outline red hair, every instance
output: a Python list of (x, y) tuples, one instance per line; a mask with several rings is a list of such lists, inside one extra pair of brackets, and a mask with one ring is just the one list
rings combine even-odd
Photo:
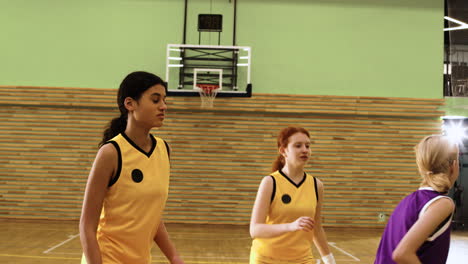
[[(289, 142), (289, 138), (293, 135), (297, 133), (302, 133), (306, 135), (310, 138), (309, 132), (305, 129), (301, 127), (287, 127), (283, 129), (282, 129), (279, 134), (277, 138), (277, 144), (278, 150), (281, 148), (286, 148)], [(283, 168), (285, 164), (285, 161), (283, 155), (279, 154), (272, 166), (272, 170), (273, 172), (279, 170)]]

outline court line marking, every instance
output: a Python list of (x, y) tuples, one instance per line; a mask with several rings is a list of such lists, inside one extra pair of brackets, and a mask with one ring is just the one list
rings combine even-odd
[(79, 233), (75, 235), (70, 235), (68, 239), (63, 241), (60, 243), (42, 252), (45, 254), (47, 254), (53, 250), (65, 244), (70, 241), (79, 236)]
[(328, 244), (330, 245), (344, 254), (352, 258), (356, 261), (359, 261), (360, 263), (360, 259), (356, 257), (342, 249), (335, 245), (337, 244), (334, 242), (329, 242)]
[[(0, 257), (9, 257), (24, 258), (43, 259), (54, 259), (73, 260), (79, 260), (82, 258), (62, 257), (42, 256), (24, 255), (4, 254), (0, 254)], [(184, 261), (185, 263), (202, 264), (219, 264), (219, 261), (214, 262), (210, 261)], [(167, 260), (153, 260), (152, 263), (163, 263), (167, 264)], [(245, 262), (228, 262), (231, 264), (245, 264)]]
[[(192, 262), (189, 260), (185, 260), (190, 258), (203, 259), (207, 259), (207, 260), (215, 258), (218, 259), (222, 259), (227, 260), (231, 259), (236, 260), (234, 259), (241, 260), (248, 260), (249, 258), (248, 256), (244, 257), (221, 257), (201, 256), (189, 256), (181, 255), (181, 257), (184, 261), (185, 262)], [(54, 252), (50, 254), (61, 255), (82, 255), (81, 253), (61, 252)], [(159, 259), (164, 260), (167, 262), (167, 261), (166, 257), (159, 255), (152, 255), (153, 262), (155, 259), (159, 261)], [(341, 261), (345, 262), (346, 261), (351, 261), (347, 258), (345, 259), (339, 258), (335, 258), (336, 261)], [(317, 264), (319, 260), (320, 261), (321, 260), (317, 259)]]
[[(218, 240), (222, 241), (228, 238), (229, 237), (225, 237), (223, 240), (221, 237), (211, 238), (199, 238), (195, 237), (191, 238), (182, 237), (172, 236), (171, 234), (171, 238), (179, 239), (190, 240), (194, 240), (201, 241), (199, 240), (210, 241)], [(252, 238), (248, 237), (236, 238), (232, 238), (231, 236), (230, 240), (252, 240)]]
[[(194, 256), (182, 255), (180, 256), (184, 259), (188, 258), (203, 259), (208, 259), (206, 260), (213, 259), (223, 259), (227, 260), (231, 259), (236, 260), (248, 260), (249, 258), (249, 256), (241, 257), (227, 257), (223, 256), (219, 257), (213, 256)], [(82, 253), (70, 252), (58, 252), (54, 251), (51, 255), (82, 255)], [(166, 257), (161, 255), (152, 255), (152, 259), (166, 259)]]
[[(43, 252), (44, 254), (48, 254), (55, 249), (67, 243), (75, 238), (79, 236), (79, 233), (75, 235), (70, 235), (69, 238), (52, 247), (48, 249)], [(328, 244), (344, 254), (350, 257), (354, 260), (356, 261), (360, 261), (360, 259), (356, 257), (337, 246), (335, 242), (329, 242)], [(193, 262), (196, 263), (202, 263), (204, 262)], [(4, 254), (0, 254), (1, 257)], [(210, 262), (206, 262), (204, 263), (209, 263)], [(319, 263), (321, 262), (316, 262)]]
[(39, 256), (23, 255), (5, 254), (0, 254), (0, 257), (8, 257), (25, 258), (31, 258), (38, 259), (36, 258), (43, 259), (58, 259), (75, 260), (79, 260), (82, 258), (70, 257), (63, 257), (45, 256)]

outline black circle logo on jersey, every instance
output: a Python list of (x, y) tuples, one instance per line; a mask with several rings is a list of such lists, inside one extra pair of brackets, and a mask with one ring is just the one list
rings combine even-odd
[(291, 202), (291, 198), (288, 194), (284, 194), (281, 199), (284, 204), (289, 204)]
[(143, 179), (143, 173), (138, 169), (134, 169), (132, 172), (132, 178), (134, 182), (138, 183), (142, 181)]

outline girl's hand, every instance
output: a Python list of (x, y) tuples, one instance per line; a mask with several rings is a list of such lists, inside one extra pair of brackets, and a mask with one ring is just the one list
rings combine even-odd
[(315, 222), (314, 221), (311, 217), (302, 216), (304, 217), (300, 217), (290, 224), (290, 231), (292, 232), (296, 231), (301, 230), (309, 232), (313, 230)]

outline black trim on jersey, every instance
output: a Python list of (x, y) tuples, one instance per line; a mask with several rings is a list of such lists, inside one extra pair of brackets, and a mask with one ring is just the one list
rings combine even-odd
[(317, 203), (319, 200), (318, 193), (317, 182), (315, 177), (313, 177), (314, 181), (314, 184), (316, 197)]
[(170, 150), (168, 143), (164, 140), (163, 140), (165, 144), (168, 156), (170, 158), (171, 153)]
[(276, 191), (276, 182), (275, 178), (271, 175), (268, 175), (272, 178), (273, 182), (273, 186), (271, 198), (271, 202), (273, 202)]
[(287, 176), (281, 171), (283, 170), (279, 170), (279, 173), (283, 176), (291, 183), (298, 188), (305, 182), (306, 177), (306, 173), (304, 171), (304, 175), (302, 180), (297, 184), (293, 181)]
[(431, 237), (435, 234), (450, 220), (453, 215), (453, 213), (451, 214), (443, 221), (438, 226), (435, 230), (429, 237)]
[(124, 138), (136, 149), (140, 152), (147, 156), (149, 158), (153, 152), (156, 147), (157, 143), (156, 139), (154, 138), (152, 134), (149, 134), (152, 142), (152, 146), (149, 152), (147, 153), (143, 150), (136, 144), (123, 132), (121, 133)]
[(108, 186), (109, 187), (110, 187), (115, 184), (118, 180), (120, 176), (122, 168), (122, 157), (120, 147), (119, 147), (117, 142), (113, 141), (107, 141), (104, 145), (109, 143), (113, 145), (116, 149), (118, 156), (118, 165), (116, 173), (114, 177), (110, 179)]

